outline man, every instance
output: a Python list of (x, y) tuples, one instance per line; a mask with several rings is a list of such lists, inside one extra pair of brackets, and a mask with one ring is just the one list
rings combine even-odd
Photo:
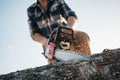
[[(46, 49), (47, 45), (48, 39), (49, 38), (52, 31), (60, 25), (64, 25), (70, 28), (74, 28), (72, 27), (76, 24), (77, 20), (77, 17), (74, 11), (71, 10), (71, 9), (64, 0), (37, 0), (37, 2), (32, 5), (27, 9), (28, 15), (28, 22), (30, 27), (31, 35), (31, 36), (33, 39), (34, 40), (42, 44), (43, 49)], [(66, 24), (64, 23), (62, 18), (64, 18), (66, 20)]]

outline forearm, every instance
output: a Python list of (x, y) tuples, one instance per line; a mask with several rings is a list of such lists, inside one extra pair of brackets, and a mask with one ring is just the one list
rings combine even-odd
[(34, 40), (43, 44), (44, 44), (44, 42), (47, 38), (44, 37), (37, 33), (35, 33), (32, 37)]
[(73, 27), (76, 23), (77, 22), (77, 18), (76, 18), (72, 16), (70, 16), (69, 18), (68, 16), (67, 22), (67, 26), (69, 26), (70, 28), (74, 28)]

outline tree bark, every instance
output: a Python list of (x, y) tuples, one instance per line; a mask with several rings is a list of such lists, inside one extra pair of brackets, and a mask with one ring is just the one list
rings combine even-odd
[(2, 75), (0, 75), (0, 80), (120, 80), (120, 48), (118, 49), (114, 49), (110, 50), (108, 49), (104, 49), (103, 52), (92, 55), (91, 57), (93, 61), (91, 62), (75, 60), (73, 60), (66, 62), (58, 62), (44, 66), (40, 67), (33, 68), (20, 71), (18, 71)]

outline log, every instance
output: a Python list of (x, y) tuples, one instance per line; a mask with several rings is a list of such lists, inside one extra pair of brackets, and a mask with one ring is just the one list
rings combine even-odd
[(9, 73), (7, 74), (0, 75), (0, 80), (120, 80), (120, 48), (116, 49), (104, 49), (103, 52), (94, 54), (91, 56), (89, 57), (91, 57), (93, 61), (92, 62), (88, 62), (83, 60), (72, 60), (65, 62), (58, 62), (50, 64), (40, 67), (39, 67), (28, 69), (23, 70)]

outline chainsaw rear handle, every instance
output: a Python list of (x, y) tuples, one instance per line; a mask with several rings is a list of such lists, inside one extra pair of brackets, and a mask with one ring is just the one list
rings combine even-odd
[(59, 36), (61, 32), (62, 33), (69, 35), (72, 35), (73, 38), (74, 31), (70, 28), (61, 26), (58, 28), (58, 32), (57, 32)]
[(57, 34), (55, 40), (56, 41), (58, 41), (58, 38), (62, 38), (61, 35), (61, 34), (66, 35), (72, 36), (70, 37), (73, 39), (74, 39), (73, 34), (74, 36), (74, 32), (71, 28), (60, 26), (59, 26), (56, 32)]

